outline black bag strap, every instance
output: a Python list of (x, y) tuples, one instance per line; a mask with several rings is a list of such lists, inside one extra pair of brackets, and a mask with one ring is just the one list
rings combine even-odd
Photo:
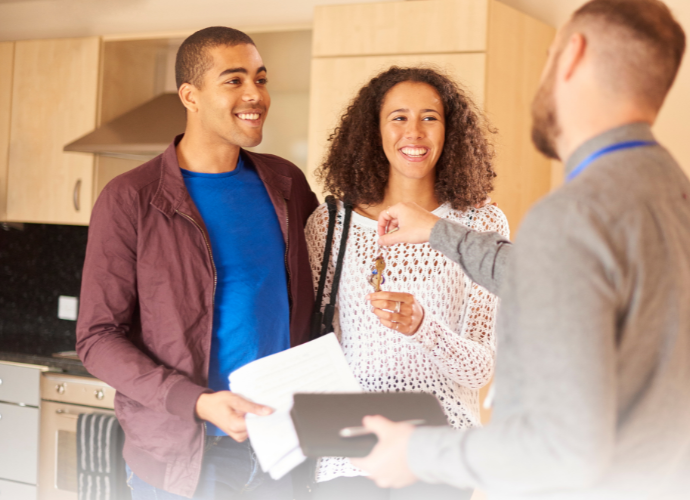
[(326, 200), (329, 216), (329, 221), (320, 276), (311, 324), (310, 339), (315, 339), (326, 333), (333, 331), (333, 320), (340, 280), (349, 232), (351, 216), (353, 205), (349, 202), (344, 202), (345, 210), (341, 240), (336, 263), (331, 292), (330, 301), (325, 307), (322, 314), (321, 308), (334, 236), (334, 232), (337, 216), (337, 202), (333, 196), (328, 196)]

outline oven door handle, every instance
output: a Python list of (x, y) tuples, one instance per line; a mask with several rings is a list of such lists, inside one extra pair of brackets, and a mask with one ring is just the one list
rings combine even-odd
[(61, 409), (57, 409), (55, 413), (63, 417), (74, 419), (78, 419), (79, 415), (72, 414), (65, 410)]

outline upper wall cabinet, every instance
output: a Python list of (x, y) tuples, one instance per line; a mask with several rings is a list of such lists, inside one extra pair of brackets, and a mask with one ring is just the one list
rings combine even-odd
[(14, 49), (14, 42), (4, 42), (0, 44), (0, 221), (6, 220), (6, 215), (7, 177), (11, 111), (12, 81)]
[(97, 37), (73, 39), (21, 41), (15, 43), (11, 114), (9, 160), (7, 179), (7, 220), (41, 223), (88, 224), (92, 200), (94, 158), (91, 154), (63, 153), (64, 145), (91, 131), (96, 124), (98, 98), (101, 42)]
[(314, 186), (314, 170), (322, 163), (327, 147), (327, 140), (345, 109), (356, 93), (371, 77), (394, 64), (405, 66), (421, 65), (439, 67), (461, 84), (473, 97), (499, 133), (494, 139), (497, 152), (495, 167), (498, 176), (492, 197), (506, 214), (513, 230), (517, 229), (521, 218), (534, 201), (550, 190), (551, 164), (532, 147), (530, 136), (530, 103), (538, 84), (548, 48), (555, 34), (554, 29), (495, 0), (428, 0), (423, 2), (389, 2), (316, 7), (315, 11), (311, 78), (308, 175)]
[(92, 131), (95, 127), (128, 111), (161, 93), (164, 87), (163, 76), (159, 74), (169, 43), (168, 39), (103, 42), (99, 37), (73, 39), (41, 40), (0, 43), (0, 221), (88, 225), (93, 203), (106, 183), (116, 176), (144, 162), (63, 151), (64, 146)]

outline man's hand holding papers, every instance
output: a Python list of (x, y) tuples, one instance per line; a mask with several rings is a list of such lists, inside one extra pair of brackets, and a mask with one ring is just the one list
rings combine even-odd
[(273, 410), (268, 407), (249, 401), (240, 396), (229, 391), (221, 391), (213, 393), (203, 394), (198, 398), (196, 405), (196, 414), (200, 419), (211, 422), (236, 441), (241, 442), (247, 440), (247, 431), (245, 418), (246, 414), (263, 415), (270, 415)]
[(254, 361), (235, 371), (229, 377), (231, 390), (246, 399), (274, 409), (272, 414), (265, 416), (249, 413), (245, 416), (248, 434), (262, 469), (269, 472), (274, 479), (278, 479), (305, 460), (290, 415), (294, 393), (343, 393), (362, 392), (346, 361), (335, 334), (331, 333), (306, 344)]

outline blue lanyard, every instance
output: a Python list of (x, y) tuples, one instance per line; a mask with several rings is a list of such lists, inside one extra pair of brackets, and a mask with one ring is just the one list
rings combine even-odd
[(572, 180), (576, 177), (583, 171), (593, 162), (601, 157), (613, 152), (621, 150), (650, 146), (654, 146), (658, 144), (656, 141), (630, 141), (614, 144), (604, 148), (590, 155), (583, 161), (567, 176), (566, 181), (568, 182)]

